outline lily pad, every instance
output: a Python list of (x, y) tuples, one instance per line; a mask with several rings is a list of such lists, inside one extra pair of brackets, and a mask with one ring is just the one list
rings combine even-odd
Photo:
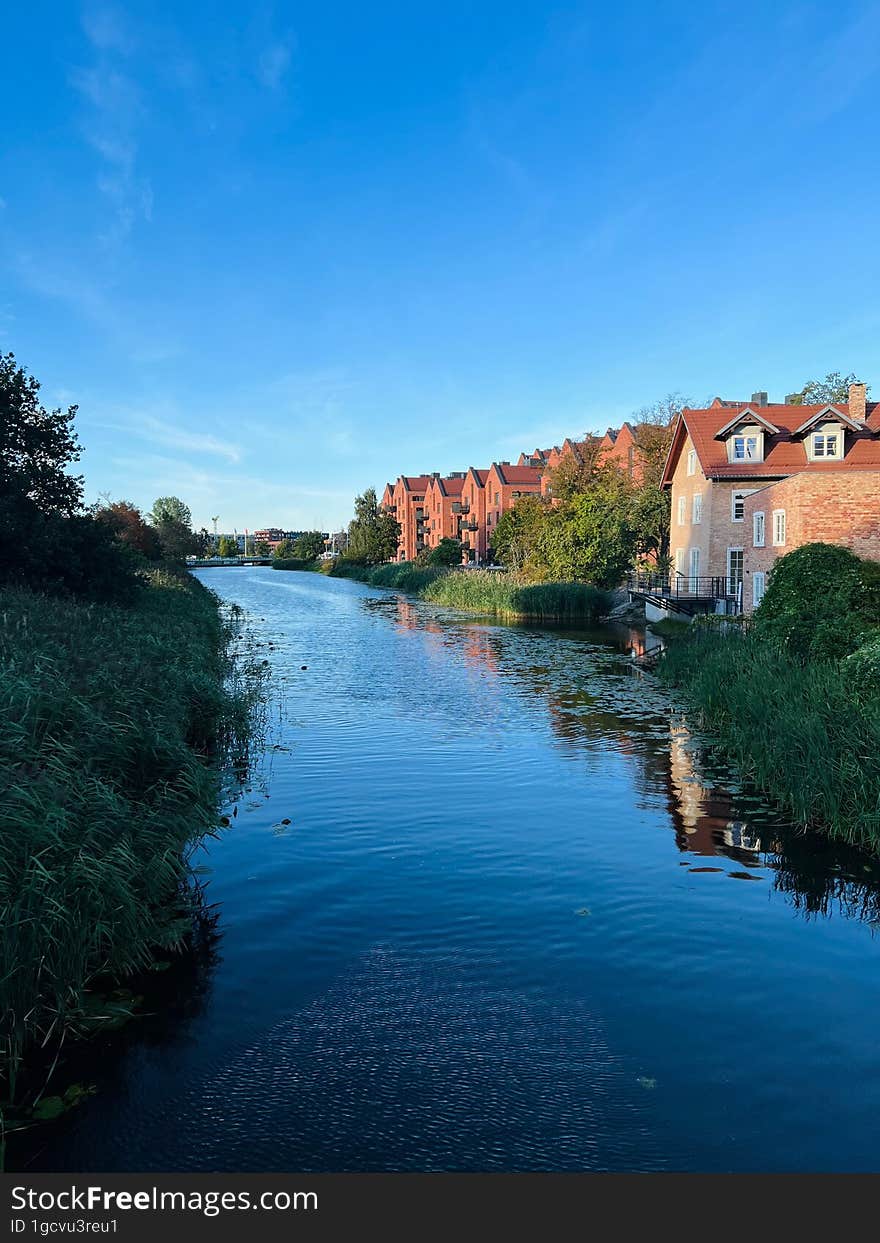
[(58, 1117), (65, 1111), (66, 1107), (63, 1097), (55, 1095), (41, 1098), (32, 1111), (32, 1116), (39, 1121), (48, 1121)]
[(637, 1083), (645, 1090), (654, 1090), (657, 1086), (657, 1082), (656, 1078), (643, 1076), (639, 1076), (637, 1079)]

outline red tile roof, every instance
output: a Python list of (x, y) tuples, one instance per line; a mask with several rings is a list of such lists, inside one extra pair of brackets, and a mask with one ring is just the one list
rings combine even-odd
[[(753, 406), (748, 403), (726, 403), (707, 408), (683, 410), (676, 427), (663, 475), (663, 485), (669, 487), (686, 433), (690, 435), (703, 473), (707, 478), (779, 478), (804, 471), (824, 473), (829, 471), (880, 470), (880, 403), (869, 403), (866, 408), (865, 430), (855, 433), (847, 431), (845, 456), (842, 460), (814, 462), (808, 459), (804, 438), (795, 438), (793, 433), (814, 415), (830, 408), (829, 404), (807, 405), (772, 404)], [(780, 430), (778, 435), (764, 434), (764, 461), (729, 463), (726, 442), (714, 438), (740, 412), (751, 410)], [(831, 408), (849, 416), (848, 403), (834, 403)]]
[(434, 481), (443, 495), (450, 496), (456, 496), (460, 495), (465, 481), (463, 477), (442, 477)]
[(428, 475), (422, 475), (420, 476), (402, 476), (400, 477), (405, 488), (411, 491), (424, 491), (427, 487), (432, 477)]
[(541, 472), (536, 468), (525, 466), (516, 466), (500, 463), (493, 463), (493, 468), (503, 484), (525, 484), (529, 483), (540, 484)]

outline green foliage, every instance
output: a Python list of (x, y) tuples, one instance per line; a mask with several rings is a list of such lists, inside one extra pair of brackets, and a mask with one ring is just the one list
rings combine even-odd
[(237, 542), (232, 536), (224, 535), (219, 538), (217, 549), (218, 556), (222, 558), (230, 558), (237, 557), (239, 553)]
[(149, 515), (150, 523), (160, 530), (164, 524), (179, 524), (191, 529), (192, 525), (192, 516), (189, 507), (177, 497), (169, 496), (157, 498)]
[(253, 549), (254, 555), (258, 557), (267, 558), (272, 555), (272, 549), (268, 542), (264, 540), (255, 540)]
[(449, 537), (445, 537), (439, 541), (437, 546), (428, 550), (426, 561), (429, 566), (452, 567), (461, 564), (461, 545), (459, 541)]
[(278, 570), (304, 571), (317, 569), (317, 563), (315, 559), (288, 558), (275, 556), (272, 560), (271, 565), (273, 569)]
[(446, 573), (426, 586), (421, 593), (425, 600), (453, 607), (500, 617), (544, 620), (589, 621), (596, 619), (607, 606), (607, 596), (601, 591), (584, 583), (566, 582), (529, 583), (514, 574), (497, 571), (461, 570)]
[(859, 699), (874, 704), (876, 710), (880, 712), (880, 630), (870, 636), (862, 645), (843, 660), (841, 667), (842, 676), (849, 690)]
[(389, 561), (397, 554), (400, 527), (394, 516), (380, 506), (375, 489), (369, 488), (355, 499), (355, 516), (348, 528), (348, 545), (346, 555), (348, 559), (373, 565)]
[(293, 543), (293, 549), (292, 556), (298, 559), (309, 561), (314, 560), (324, 552), (325, 546), (323, 533), (319, 531), (309, 531), (301, 534)]
[[(696, 626), (689, 637), (671, 643), (659, 667), (661, 677), (684, 687), (701, 712), (702, 718), (747, 780), (768, 794), (800, 824), (824, 826), (833, 835), (861, 845), (880, 846), (880, 701), (874, 696), (853, 693), (853, 681), (859, 678), (859, 656), (840, 662), (820, 661), (804, 664), (775, 643), (762, 640), (755, 630), (724, 635)], [(863, 673), (877, 668), (878, 651), (865, 648)], [(850, 667), (853, 675), (840, 676)]]
[(810, 380), (801, 391), (788, 397), (789, 403), (797, 405), (826, 404), (834, 404), (847, 403), (849, 396), (849, 385), (859, 382), (854, 372), (845, 376), (838, 372), (830, 372), (821, 380)]
[(576, 495), (557, 509), (549, 511), (543, 549), (549, 577), (561, 580), (584, 580), (602, 588), (613, 588), (621, 582), (635, 557), (638, 534), (634, 511), (635, 488), (629, 479), (614, 466), (600, 468), (590, 490)]
[(329, 572), (332, 576), (354, 579), (374, 586), (387, 587), (409, 592), (418, 592), (438, 578), (449, 572), (441, 567), (420, 566), (413, 562), (395, 562), (374, 566), (355, 562), (348, 558), (340, 558), (333, 565)]
[[(26, 534), (24, 526), (34, 510), (47, 514), (71, 515), (80, 508), (82, 501), (82, 478), (68, 475), (66, 467), (79, 460), (81, 451), (73, 426), (77, 407), (47, 411), (39, 401), (40, 383), (17, 364), (13, 354), (0, 355), (0, 494), (4, 502), (4, 536)], [(18, 514), (19, 520), (14, 529), (7, 525)]]
[(295, 548), (295, 542), (290, 539), (283, 539), (276, 545), (273, 556), (281, 560), (293, 559), (296, 557)]
[(81, 1030), (87, 1019), (89, 982), (98, 975), (123, 976), (146, 965), (155, 947), (177, 947), (189, 925), (185, 888), (188, 849), (201, 835), (215, 831), (219, 771), (209, 757), (244, 748), (250, 709), (245, 690), (227, 690), (229, 631), (221, 622), (215, 598), (190, 575), (156, 571), (134, 607), (122, 608), (55, 599), (20, 589), (0, 590), (0, 760), (5, 786), (0, 813), (0, 1047), (10, 1096), (15, 1087), (15, 1070), (27, 1045)]
[(821, 660), (838, 659), (855, 650), (870, 629), (880, 625), (880, 564), (862, 561), (846, 548), (811, 542), (778, 559), (771, 573), (765, 595), (753, 618), (753, 630), (756, 635), (801, 660)]
[(544, 573), (543, 563), (545, 538), (551, 513), (550, 507), (539, 496), (527, 495), (519, 499), (511, 508), (502, 514), (492, 534), (492, 543), (495, 557), (511, 571), (524, 574), (531, 579), (540, 579)]

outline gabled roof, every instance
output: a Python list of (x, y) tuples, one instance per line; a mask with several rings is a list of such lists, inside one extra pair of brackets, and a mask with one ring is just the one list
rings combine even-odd
[(406, 491), (426, 491), (432, 477), (428, 475), (412, 476), (401, 475), (399, 480)]
[(744, 423), (757, 423), (773, 436), (779, 434), (780, 430), (765, 417), (758, 413), (750, 406), (746, 406), (715, 433), (715, 439), (723, 439), (738, 426)]
[(806, 434), (810, 428), (820, 421), (828, 421), (837, 420), (854, 431), (861, 431), (864, 426), (861, 422), (850, 417), (848, 413), (836, 406), (829, 404), (811, 415), (798, 427), (792, 433), (792, 437), (799, 437)]
[(435, 477), (433, 482), (443, 496), (460, 496), (464, 483), (464, 477)]
[(531, 484), (540, 485), (541, 473), (537, 468), (526, 466), (514, 466), (504, 463), (493, 463), (490, 469), (495, 471), (502, 484)]
[[(774, 479), (802, 471), (817, 472), (856, 470), (880, 470), (880, 403), (868, 403), (865, 424), (858, 424), (847, 416), (851, 430), (845, 457), (841, 460), (810, 461), (797, 432), (815, 416), (828, 415), (828, 403), (813, 405), (769, 404), (761, 407), (762, 413), (776, 429), (765, 437), (764, 460), (760, 462), (729, 462), (725, 443), (718, 439), (719, 432), (731, 422), (729, 405), (714, 404), (706, 409), (683, 409), (676, 424), (662, 479), (663, 486), (669, 486), (686, 436), (690, 436), (703, 473), (708, 478)], [(741, 403), (733, 422), (746, 410), (755, 411), (748, 403)]]

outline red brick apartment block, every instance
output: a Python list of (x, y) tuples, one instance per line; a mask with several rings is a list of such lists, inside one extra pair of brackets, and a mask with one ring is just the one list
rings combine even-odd
[(460, 500), (462, 555), (464, 563), (482, 564), (486, 559), (487, 555), (486, 530), (486, 482), (490, 471), (470, 467), (464, 477)]
[(459, 539), (461, 523), (461, 497), (465, 479), (465, 472), (454, 472), (445, 478), (437, 472), (431, 476), (425, 496), (425, 514), (426, 518), (425, 541), (427, 547), (435, 549), (443, 538)]
[(751, 403), (716, 399), (708, 409), (684, 409), (677, 421), (663, 476), (663, 486), (671, 490), (671, 550), (677, 574), (688, 578), (719, 577), (729, 594), (739, 595), (743, 612), (751, 612), (763, 596), (769, 573), (778, 557), (811, 541), (847, 546), (859, 555), (880, 560), (880, 403), (867, 403), (865, 384), (851, 385), (848, 402), (805, 406), (767, 403), (765, 394), (755, 394)]
[(425, 499), (428, 487), (432, 477), (428, 475), (410, 476), (400, 475), (394, 485), (386, 485), (382, 503), (393, 512), (400, 526), (400, 533), (397, 560), (413, 560), (425, 545), (425, 526), (426, 522)]
[(488, 549), (492, 547), (493, 533), (502, 513), (511, 508), (524, 495), (540, 495), (542, 472), (537, 468), (529, 466), (512, 465), (506, 462), (492, 463), (487, 475), (485, 486), (485, 531), (484, 542)]

